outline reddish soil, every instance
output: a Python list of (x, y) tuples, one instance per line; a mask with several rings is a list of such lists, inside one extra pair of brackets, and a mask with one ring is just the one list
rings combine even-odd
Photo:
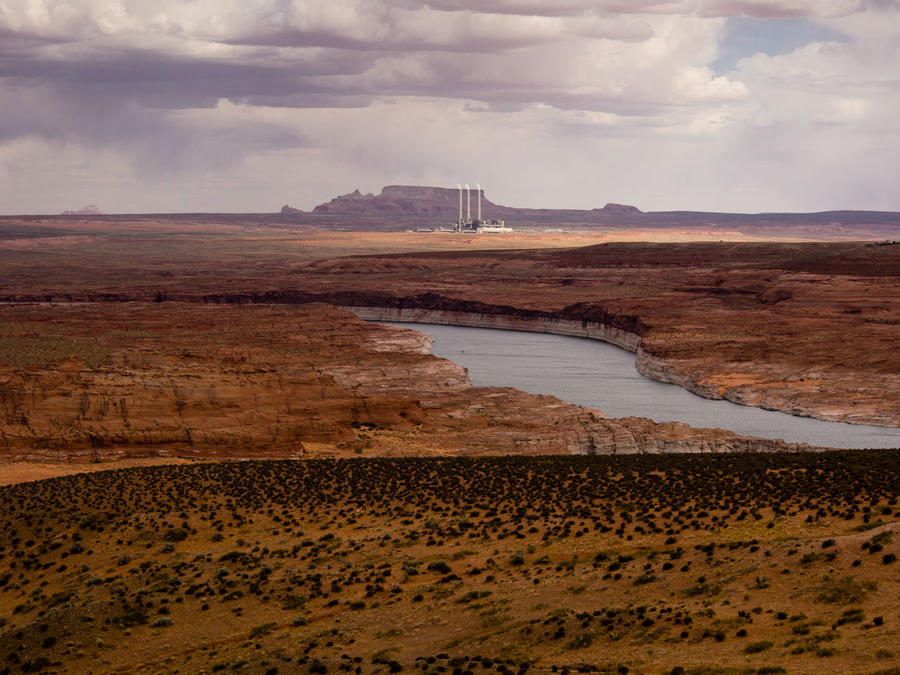
[[(896, 452), (785, 453), (783, 444), (642, 419), (607, 419), (599, 412), (508, 389), (471, 387), (462, 368), (423, 353), (428, 340), (414, 331), (370, 325), (318, 300), (392, 307), (407, 306), (601, 322), (640, 335), (651, 364), (668, 374), (802, 409), (897, 423), (898, 246), (746, 244), (615, 245), (538, 251), (534, 248), (591, 243), (584, 237), (531, 235), (502, 238), (302, 232), (241, 222), (144, 221), (84, 226), (74, 234), (51, 223), (7, 226), (6, 239), (47, 241), (0, 250), (0, 362), (0, 483), (105, 467), (115, 470), (0, 486), (0, 670), (15, 672), (635, 672), (882, 672), (896, 661), (899, 467)], [(162, 467), (175, 459), (304, 457), (313, 461), (208, 462)], [(562, 457), (566, 453), (712, 452), (731, 454)], [(491, 246), (522, 251), (429, 252)]]

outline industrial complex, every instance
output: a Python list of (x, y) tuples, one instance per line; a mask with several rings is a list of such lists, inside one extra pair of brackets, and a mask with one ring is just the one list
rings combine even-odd
[(503, 220), (491, 220), (483, 219), (481, 210), (482, 192), (480, 185), (476, 185), (477, 213), (475, 220), (471, 218), (471, 190), (469, 185), (465, 184), (466, 202), (465, 219), (463, 215), (463, 187), (458, 184), (459, 202), (458, 219), (453, 228), (455, 232), (478, 233), (509, 233), (514, 231), (506, 226)]

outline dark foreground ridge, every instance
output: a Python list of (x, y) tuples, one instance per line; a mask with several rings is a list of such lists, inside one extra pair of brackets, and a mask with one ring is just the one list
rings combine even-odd
[(2, 488), (0, 579), (0, 671), (197, 672), (201, 670), (255, 672), (566, 672), (710, 672), (709, 665), (749, 672), (873, 672), (893, 657), (888, 638), (896, 628), (895, 599), (900, 589), (896, 573), (900, 450), (768, 455), (399, 459), (243, 462), (106, 471)]

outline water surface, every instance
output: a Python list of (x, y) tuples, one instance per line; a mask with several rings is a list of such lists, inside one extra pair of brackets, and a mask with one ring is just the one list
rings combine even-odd
[(706, 399), (675, 385), (647, 379), (636, 371), (634, 354), (608, 343), (581, 338), (538, 333), (429, 324), (402, 323), (435, 338), (432, 354), (452, 361), (467, 368), (475, 386), (511, 386), (535, 394), (550, 394), (568, 402), (602, 410), (611, 417), (638, 416), (660, 421), (681, 421), (696, 427), (718, 427), (741, 434), (837, 448), (900, 448), (900, 429), (821, 421), (722, 401)]

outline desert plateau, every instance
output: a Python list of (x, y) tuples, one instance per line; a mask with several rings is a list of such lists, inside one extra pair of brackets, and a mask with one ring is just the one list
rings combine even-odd
[(827, 419), (897, 427), (900, 246), (884, 242), (619, 242), (595, 233), (519, 233), (492, 237), (443, 233), (344, 232), (270, 224), (152, 219), (111, 224), (69, 215), (64, 226), (6, 222), (0, 319), (0, 440), (4, 544), (0, 554), (0, 661), (3, 672), (704, 672), (889, 672), (896, 621), (895, 521), (899, 476), (894, 451), (836, 451), (632, 416), (619, 419), (554, 398), (501, 387), (474, 387), (465, 368), (428, 354), (432, 339), (418, 331), (360, 319), (407, 320), (589, 335), (634, 351), (639, 372), (702, 394)]
[(900, 675), (900, 88), (900, 0), (670, 0), (663, 2), (496, 0), (0, 0), (0, 675), (491, 675)]

